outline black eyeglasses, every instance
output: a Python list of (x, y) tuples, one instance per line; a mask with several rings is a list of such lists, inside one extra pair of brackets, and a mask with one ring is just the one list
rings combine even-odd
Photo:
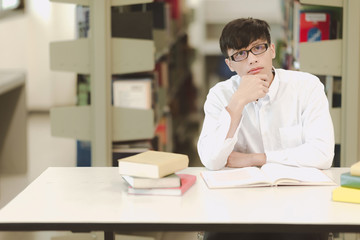
[(236, 62), (239, 62), (248, 58), (249, 52), (250, 52), (255, 55), (258, 55), (263, 53), (268, 50), (269, 45), (266, 43), (262, 43), (264, 44), (260, 44), (253, 47), (249, 50), (242, 50), (235, 53), (229, 57), (227, 57)]

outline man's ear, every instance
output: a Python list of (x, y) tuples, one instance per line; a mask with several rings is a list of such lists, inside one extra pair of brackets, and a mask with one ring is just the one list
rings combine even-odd
[(271, 52), (272, 58), (273, 59), (275, 59), (276, 55), (275, 46), (272, 42), (270, 45)]
[(231, 65), (231, 61), (227, 58), (225, 58), (225, 61), (230, 70), (230, 71), (234, 72), (234, 70)]

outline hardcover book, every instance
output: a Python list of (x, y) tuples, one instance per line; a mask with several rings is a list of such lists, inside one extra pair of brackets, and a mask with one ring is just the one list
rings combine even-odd
[(351, 188), (345, 187), (340, 186), (340, 187), (335, 188), (332, 193), (332, 197), (333, 201), (342, 202), (356, 203), (360, 203), (360, 189)]
[(151, 109), (152, 105), (152, 78), (147, 78), (119, 79), (113, 78), (113, 105), (117, 107), (121, 107), (143, 109)]
[(123, 179), (133, 188), (148, 188), (146, 189), (153, 188), (169, 188), (180, 187), (181, 183), (180, 181), (180, 177), (176, 174), (170, 174), (170, 175), (160, 178), (143, 178), (124, 175), (122, 175)]
[(152, 150), (141, 153), (125, 158), (119, 159), (118, 162), (119, 173), (122, 175), (126, 175), (139, 177), (152, 178), (160, 178), (173, 173), (180, 170), (187, 168), (189, 163), (189, 159), (187, 155), (183, 154), (165, 152), (159, 151), (155, 151)]
[(360, 176), (354, 176), (349, 173), (351, 172), (349, 172), (341, 174), (340, 180), (341, 186), (351, 188), (356, 188), (360, 190)]
[(330, 36), (330, 14), (325, 12), (302, 12), (300, 15), (300, 42), (311, 42), (324, 40), (328, 40)]
[(350, 171), (351, 175), (356, 176), (360, 176), (360, 161), (354, 164), (350, 167)]
[(150, 195), (161, 195), (178, 196), (183, 195), (196, 181), (196, 177), (195, 175), (185, 174), (178, 174), (178, 175), (181, 179), (181, 185), (180, 187), (172, 188), (153, 188), (149, 189), (139, 188), (133, 188), (129, 186), (128, 191), (129, 194)]
[(202, 176), (209, 188), (223, 188), (246, 187), (276, 186), (283, 185), (336, 185), (332, 179), (331, 179), (320, 170), (315, 168), (295, 167), (272, 163), (264, 164), (261, 168), (255, 167), (249, 167), (233, 169), (228, 169), (216, 171), (205, 171), (200, 174)]

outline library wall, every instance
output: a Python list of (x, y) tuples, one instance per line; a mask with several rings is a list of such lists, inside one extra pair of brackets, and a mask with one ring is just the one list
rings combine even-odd
[[(0, 68), (5, 69), (24, 69), (26, 73), (27, 103), (28, 110), (33, 111), (48, 111), (52, 105), (66, 105), (75, 102), (75, 78), (74, 74), (55, 72), (50, 71), (49, 64), (49, 42), (55, 39), (66, 39), (75, 35), (75, 31), (74, 6), (63, 4), (52, 3), (47, 0), (26, 0), (25, 13), (19, 14), (5, 18), (0, 19), (0, 37), (1, 41), (0, 50)], [(61, 18), (61, 22), (56, 20)]]

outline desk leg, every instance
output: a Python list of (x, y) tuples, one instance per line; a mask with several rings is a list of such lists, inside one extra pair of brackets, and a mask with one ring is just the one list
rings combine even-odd
[(115, 240), (115, 236), (114, 232), (106, 232), (105, 230), (104, 235), (104, 240)]

